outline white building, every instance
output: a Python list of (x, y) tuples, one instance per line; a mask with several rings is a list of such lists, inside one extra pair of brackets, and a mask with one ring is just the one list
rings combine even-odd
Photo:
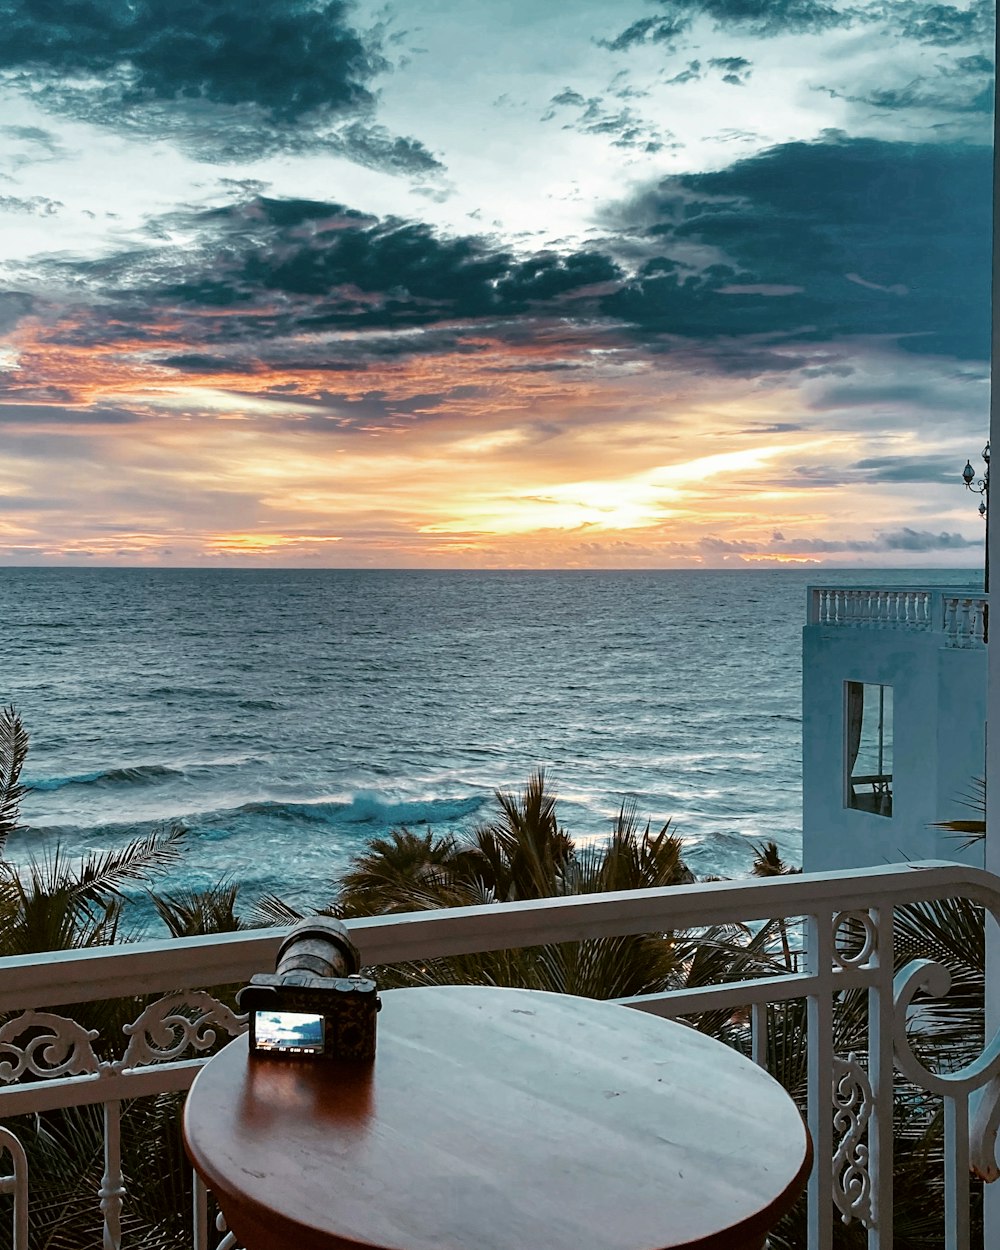
[(981, 787), (986, 774), (985, 751), (987, 652), (985, 643), (986, 599), (963, 589), (811, 587), (803, 643), (803, 866), (806, 871), (840, 870), (914, 859), (955, 859), (983, 866), (984, 843), (964, 847), (956, 834), (933, 827), (937, 822), (981, 816), (966, 803)]

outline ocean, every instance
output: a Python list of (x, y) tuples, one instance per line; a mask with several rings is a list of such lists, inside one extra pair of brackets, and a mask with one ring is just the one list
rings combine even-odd
[(738, 877), (749, 873), (755, 843), (773, 839), (789, 862), (798, 864), (801, 850), (801, 636), (808, 584), (982, 585), (973, 570), (491, 571), (220, 570), (0, 568), (0, 702), (16, 704), (30, 733), (22, 830), (9, 841), (7, 854), (16, 863), (60, 845), (71, 854), (115, 846), (168, 821), (189, 827), (185, 856), (163, 885), (207, 886), (225, 875), (240, 883), (245, 899), (274, 892), (302, 909), (322, 905), (357, 850), (397, 825), (440, 832), (468, 830), (491, 813), (494, 789), (519, 789), (534, 768), (544, 767), (563, 827), (580, 842), (603, 837), (626, 795), (656, 829), (669, 821), (695, 874)]

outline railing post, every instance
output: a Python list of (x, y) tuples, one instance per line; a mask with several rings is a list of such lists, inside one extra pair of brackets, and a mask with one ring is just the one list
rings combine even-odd
[(894, 1097), (893, 1078), (894, 1070), (893, 1043), (894, 911), (891, 905), (882, 905), (869, 911), (877, 936), (877, 942), (872, 958), (877, 967), (877, 977), (868, 992), (869, 1037), (868, 1073), (874, 1103), (868, 1129), (869, 1173), (871, 1181), (873, 1218), (868, 1231), (868, 1250), (891, 1250), (893, 1242), (893, 1183)]
[(104, 1149), (105, 1169), (99, 1194), (101, 1211), (104, 1217), (103, 1250), (121, 1250), (121, 1215), (125, 1191), (121, 1169), (120, 1118), (120, 1102), (104, 1102)]
[(806, 926), (806, 970), (820, 980), (819, 988), (809, 995), (807, 1019), (808, 1073), (808, 1124), (814, 1148), (814, 1162), (808, 1185), (807, 1250), (832, 1250), (833, 1188), (832, 1176), (833, 1136), (832, 1114), (833, 1074), (832, 948), (833, 944), (832, 917), (828, 910), (808, 916)]
[(208, 1250), (208, 1192), (203, 1181), (197, 1173), (192, 1171), (193, 1179), (193, 1189), (192, 1193), (193, 1205), (193, 1250)]
[(751, 1057), (754, 1063), (763, 1068), (767, 1068), (768, 1030), (768, 1015), (766, 1003), (754, 1003), (751, 1007)]
[(970, 1156), (968, 1095), (963, 1090), (953, 1095), (944, 1095), (945, 1193), (945, 1250), (968, 1250), (970, 1242), (970, 1179), (969, 1160)]
[(14, 1200), (12, 1240), (12, 1250), (29, 1250), (28, 1243), (28, 1163), (26, 1153), (22, 1144), (15, 1134), (4, 1128), (0, 1128), (0, 1150), (5, 1150), (10, 1153), (13, 1165), (13, 1175), (0, 1178), (0, 1193), (13, 1194)]

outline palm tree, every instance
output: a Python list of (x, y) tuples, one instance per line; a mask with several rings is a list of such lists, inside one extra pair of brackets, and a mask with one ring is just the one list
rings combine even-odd
[[(787, 865), (781, 856), (776, 843), (771, 840), (754, 846), (755, 855), (751, 868), (751, 875), (759, 878), (780, 876), (801, 873), (802, 869)], [(788, 971), (795, 971), (796, 965), (791, 950), (788, 935), (788, 923), (783, 917), (776, 922), (782, 949), (785, 966)]]
[(14, 706), (0, 707), (0, 858), (2, 858), (8, 837), (18, 828), (20, 816), (20, 802), (26, 789), (20, 783), (20, 775), (27, 755), (29, 740), (21, 719)]
[(962, 796), (959, 801), (965, 806), (976, 812), (977, 816), (972, 819), (956, 819), (935, 823), (934, 827), (950, 832), (963, 839), (959, 847), (963, 849), (983, 840), (986, 835), (986, 778), (977, 777), (972, 779), (972, 791)]
[[(330, 911), (344, 917), (495, 903), (682, 884), (694, 879), (682, 858), (682, 844), (666, 823), (656, 832), (640, 822), (634, 799), (623, 800), (607, 841), (578, 848), (556, 818), (556, 797), (547, 789), (544, 772), (536, 769), (521, 792), (495, 791), (496, 814), (467, 835), (416, 835), (404, 828), (374, 842), (356, 858), (341, 882)], [(436, 959), (379, 970), (379, 980), (386, 985), (469, 983), (517, 986), (598, 998), (617, 998), (777, 971), (770, 952), (771, 930), (752, 936), (743, 926), (731, 925), (695, 931), (620, 936)], [(291, 911), (273, 897), (258, 908), (257, 918), (272, 923), (293, 919)], [(724, 1031), (732, 1025), (729, 1012), (700, 1016), (699, 1027)]]
[[(141, 931), (126, 924), (132, 891), (148, 884), (179, 859), (186, 829), (177, 824), (136, 839), (122, 847), (70, 859), (59, 845), (16, 865), (3, 856), (10, 836), (21, 831), (20, 804), (27, 790), (19, 781), (28, 751), (28, 734), (15, 707), (0, 708), (0, 956), (19, 955), (97, 946), (134, 939)], [(18, 1118), (8, 1123), (26, 1148), (32, 1177), (31, 1244), (53, 1250), (101, 1250), (102, 1236), (94, 1221), (95, 1198), (104, 1169), (104, 1132), (101, 1106), (84, 1106)], [(133, 1198), (128, 1211), (133, 1239), (154, 1250), (173, 1250), (186, 1244), (190, 1208), (190, 1174), (184, 1163), (179, 1127), (181, 1096), (167, 1094), (128, 1103), (122, 1113), (123, 1164)], [(85, 1027), (97, 1029), (106, 1045), (118, 1042), (119, 1054), (127, 1040), (121, 1029), (141, 1012), (146, 1000), (133, 998), (49, 1008), (56, 1014), (69, 1014)], [(172, 895), (163, 900), (152, 897), (161, 915), (181, 918), (184, 899)], [(0, 1225), (0, 1245), (6, 1245), (10, 1230), (5, 1220)]]

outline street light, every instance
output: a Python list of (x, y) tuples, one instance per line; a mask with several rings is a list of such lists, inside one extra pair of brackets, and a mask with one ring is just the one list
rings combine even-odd
[(988, 441), (981, 454), (986, 466), (981, 477), (977, 479), (971, 461), (967, 461), (966, 465), (962, 473), (963, 480), (967, 489), (982, 496), (978, 511), (986, 523), (986, 543), (984, 589), (987, 593), (989, 589), (989, 544), (988, 523), (990, 444)]

